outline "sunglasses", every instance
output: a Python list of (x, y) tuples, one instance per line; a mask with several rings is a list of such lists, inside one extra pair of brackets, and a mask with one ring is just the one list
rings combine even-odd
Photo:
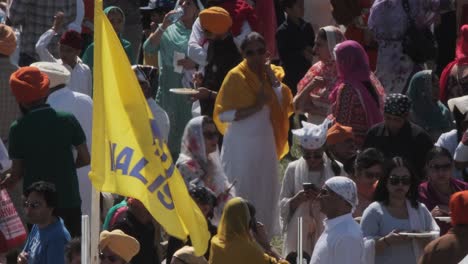
[(442, 170), (447, 171), (445, 170), (449, 170), (452, 166), (452, 164), (451, 163), (448, 163), (444, 164), (431, 164), (429, 167), (429, 168), (437, 171)]
[(409, 175), (401, 176), (391, 175), (389, 178), (389, 182), (391, 185), (395, 185), (395, 186), (400, 184), (405, 185), (410, 185), (411, 183), (411, 177)]
[(107, 256), (102, 252), (99, 253), (99, 258), (102, 262), (103, 261), (107, 259), (109, 262), (113, 263), (118, 261), (118, 258), (116, 256), (112, 255), (107, 255)]
[(255, 55), (264, 55), (266, 52), (266, 48), (260, 48), (256, 50), (246, 50), (245, 53), (247, 57), (251, 57)]
[(36, 209), (37, 208), (41, 205), (40, 204), (39, 202), (30, 202), (27, 201), (23, 202), (23, 207), (26, 208)]
[(323, 188), (319, 191), (319, 195), (322, 196), (326, 196), (330, 194), (331, 193), (330, 190), (326, 189), (328, 188)]
[(204, 137), (207, 139), (212, 140), (210, 139), (215, 139), (219, 138), (219, 134), (218, 132), (210, 131), (206, 131), (204, 132), (203, 133)]

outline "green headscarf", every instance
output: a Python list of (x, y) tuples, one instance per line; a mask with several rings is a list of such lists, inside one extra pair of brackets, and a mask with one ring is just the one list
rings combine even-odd
[(411, 113), (413, 121), (428, 131), (435, 131), (439, 130), (446, 131), (450, 130), (452, 126), (452, 122), (449, 110), (442, 104), (439, 100), (435, 101), (433, 95), (433, 91), (432, 70), (424, 70), (415, 74), (411, 79), (408, 90), (407, 95), (412, 101)]
[(123, 24), (125, 24), (125, 15), (122, 9), (116, 6), (110, 6), (106, 8), (105, 8), (103, 12), (107, 15), (106, 16), (110, 13), (110, 11), (114, 10), (114, 9), (118, 11), (122, 15), (123, 19)]

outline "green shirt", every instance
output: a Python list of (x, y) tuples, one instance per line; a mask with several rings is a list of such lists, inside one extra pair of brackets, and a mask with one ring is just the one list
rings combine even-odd
[(24, 164), (24, 172), (23, 191), (33, 183), (39, 181), (46, 181), (55, 184), (58, 196), (58, 204), (57, 208), (79, 208), (81, 204), (78, 181), (72, 149), (76, 146), (80, 145), (86, 142), (85, 134), (77, 120), (71, 113), (57, 112), (48, 105), (45, 105), (31, 111), (13, 123), (10, 128), (9, 141), (9, 154), (11, 159), (15, 159), (22, 160)]

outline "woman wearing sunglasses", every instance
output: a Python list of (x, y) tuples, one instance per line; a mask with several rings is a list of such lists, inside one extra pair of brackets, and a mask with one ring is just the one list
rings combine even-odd
[(303, 248), (310, 256), (316, 242), (323, 230), (323, 221), (325, 217), (320, 211), (319, 203), (315, 199), (318, 193), (320, 187), (324, 184), (326, 180), (336, 175), (344, 175), (341, 165), (329, 157), (325, 151), (325, 144), (327, 133), (328, 125), (330, 121), (327, 119), (321, 125), (317, 125), (306, 122), (302, 122), (304, 128), (293, 130), (292, 132), (300, 143), (302, 153), (302, 157), (295, 161), (289, 163), (286, 169), (280, 194), (280, 215), (284, 234), (283, 255), (287, 255), (293, 251), (297, 251), (297, 218), (303, 217)]
[(241, 45), (241, 52), (244, 60), (227, 74), (216, 99), (214, 113), (214, 120), (219, 130), (224, 136), (221, 158), (225, 173), (231, 181), (237, 179), (236, 190), (238, 195), (251, 201), (259, 210), (258, 218), (266, 225), (269, 234), (276, 233), (278, 225), (278, 209), (277, 205), (279, 189), (278, 172), (278, 162), (289, 150), (288, 143), (289, 117), (292, 112), (292, 96), (288, 87), (281, 83), (284, 72), (281, 67), (270, 65), (268, 60), (265, 40), (260, 34), (253, 32), (246, 37)]
[(207, 116), (199, 116), (190, 120), (185, 128), (182, 140), (179, 158), (176, 163), (176, 166), (182, 175), (187, 185), (193, 184), (197, 186), (203, 186), (211, 190), (217, 198), (217, 205), (214, 209), (213, 223), (217, 224), (221, 217), (224, 205), (229, 199), (235, 196), (235, 190), (232, 185), (228, 180), (223, 170), (220, 159), (218, 148), (219, 133), (212, 119)]
[[(420, 184), (419, 189), (419, 200), (430, 210), (433, 217), (445, 217), (449, 216), (449, 201), (452, 194), (459, 191), (468, 190), (468, 183), (458, 180), (454, 178), (454, 168), (453, 159), (449, 151), (441, 147), (435, 147), (429, 151), (426, 161), (426, 173), (427, 181)], [(445, 222), (441, 222), (436, 219), (437, 222), (441, 228), (441, 235), (445, 234), (450, 229), (451, 225)]]
[[(429, 241), (439, 236), (439, 228), (424, 204), (417, 201), (418, 195), (418, 180), (406, 162), (400, 157), (395, 157), (386, 164), (385, 172), (383, 176), (379, 181), (374, 196), (375, 202), (371, 204), (364, 212), (361, 222), (361, 226), (366, 242), (366, 255), (370, 258), (375, 257), (375, 263), (381, 264), (394, 263), (416, 263), (423, 251), (424, 247)], [(429, 233), (423, 237), (416, 237), (404, 233)]]

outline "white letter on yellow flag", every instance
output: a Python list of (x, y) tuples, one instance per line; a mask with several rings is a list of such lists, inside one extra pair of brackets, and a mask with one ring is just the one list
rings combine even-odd
[(96, 0), (95, 11), (94, 82), (94, 99), (92, 153), (91, 171), (89, 175), (93, 185), (98, 190), (133, 197), (141, 201), (153, 216), (169, 234), (183, 240), (189, 235), (197, 255), (203, 255), (206, 251), (210, 236), (205, 218), (189, 195), (183, 179), (173, 163), (167, 147), (163, 142), (159, 133), (135, 75), (131, 68), (129, 61), (113, 28), (102, 10), (102, 0)]

